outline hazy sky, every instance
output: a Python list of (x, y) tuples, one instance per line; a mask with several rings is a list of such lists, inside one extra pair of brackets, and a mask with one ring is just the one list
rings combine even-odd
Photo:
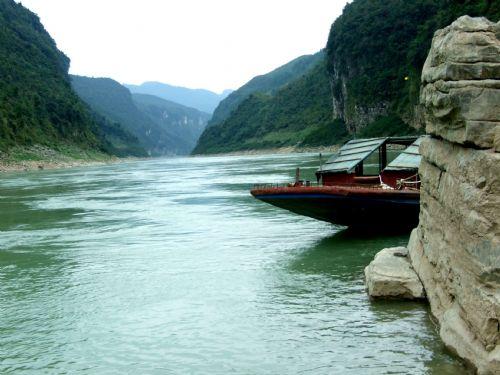
[(21, 0), (22, 4), (39, 15), (43, 24), (55, 40), (59, 48), (72, 59), (70, 73), (98, 77), (110, 77), (123, 83), (140, 83), (151, 80), (195, 88), (205, 88), (219, 92), (227, 88), (237, 88), (256, 75), (265, 73), (300, 55), (314, 53), (325, 46), (331, 23), (338, 17), (347, 1), (343, 0), (101, 0)]

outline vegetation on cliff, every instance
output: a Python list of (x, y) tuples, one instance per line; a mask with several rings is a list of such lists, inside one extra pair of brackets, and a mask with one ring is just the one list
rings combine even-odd
[(252, 94), (257, 92), (269, 94), (274, 94), (277, 90), (308, 72), (321, 60), (324, 58), (324, 50), (312, 55), (306, 55), (299, 57), (280, 67), (266, 74), (255, 77), (237, 90), (233, 92), (218, 105), (208, 125), (210, 127), (221, 123), (230, 116), (233, 111), (246, 99)]
[(170, 101), (152, 95), (138, 94), (132, 94), (132, 98), (137, 108), (147, 116), (154, 122), (162, 128), (168, 130), (169, 133), (181, 139), (185, 147), (184, 153), (190, 153), (195, 146), (207, 123), (211, 116), (207, 113)]
[(485, 16), (496, 22), (500, 17), (500, 3), (496, 1), (480, 0), (416, 0), (411, 2), (398, 0), (356, 0), (346, 5), (342, 15), (332, 25), (327, 45), (327, 58), (328, 70), (332, 78), (333, 97), (336, 115), (344, 119), (351, 131), (355, 132), (382, 115), (398, 116), (408, 123), (416, 123), (414, 109), (418, 102), (421, 71), (435, 31), (449, 24), (461, 15)]
[(62, 52), (58, 50), (54, 41), (42, 26), (38, 17), (22, 6), (11, 0), (0, 0), (0, 69), (0, 149), (3, 159), (19, 153), (29, 155), (34, 159), (46, 156), (46, 151), (37, 155), (37, 150), (49, 149), (64, 156), (79, 158), (105, 153), (121, 156), (143, 156), (146, 152), (137, 144), (138, 140), (118, 125), (93, 112), (72, 90), (68, 73), (69, 60)]
[(418, 127), (419, 117), (415, 110), (419, 95), (420, 75), (435, 30), (447, 25), (462, 14), (486, 16), (493, 21), (500, 20), (500, 5), (499, 1), (475, 0), (417, 0), (410, 2), (399, 0), (354, 0), (346, 6), (343, 13), (332, 25), (326, 49), (326, 68), (320, 64), (308, 71), (299, 79), (293, 80), (280, 89), (269, 92), (259, 88), (229, 111), (225, 112), (227, 116), (217, 123), (217, 115), (232, 96), (237, 95), (243, 88), (236, 91), (220, 104), (214, 113), (214, 127), (207, 128), (195, 150), (196, 153), (211, 153), (283, 146), (300, 146), (342, 143), (348, 136), (367, 137), (411, 134), (420, 132), (411, 126)]
[(331, 115), (330, 92), (324, 61), (319, 61), (310, 73), (287, 85), (280, 89), (274, 94), (254, 93), (242, 102), (229, 118), (220, 124), (206, 129), (193, 153), (215, 153), (242, 150), (273, 148), (285, 146), (316, 146), (329, 144), (332, 137), (340, 140), (346, 138), (347, 134), (342, 120), (334, 120)]
[[(93, 78), (78, 76), (72, 76), (72, 83), (75, 90), (82, 99), (95, 111), (112, 123), (119, 123), (139, 140), (140, 145), (152, 156), (180, 154), (188, 154), (192, 150), (194, 141), (189, 135), (189, 131), (185, 129), (184, 134), (180, 130), (178, 124), (175, 124), (175, 116), (171, 118), (165, 110), (167, 107), (172, 110), (172, 105), (168, 106), (162, 99), (157, 98), (156, 103), (161, 102), (160, 109), (161, 113), (156, 113), (151, 107), (151, 98), (148, 103), (141, 99), (137, 105), (129, 90), (114, 80), (107, 78)], [(200, 115), (197, 110), (184, 108), (184, 116), (196, 110), (196, 125), (192, 124), (195, 129), (199, 128), (200, 117), (206, 122), (206, 115)], [(176, 106), (177, 114), (182, 106)], [(186, 121), (186, 128), (190, 128), (190, 124)], [(144, 113), (140, 108), (147, 110)]]
[(106, 150), (106, 142), (103, 138), (98, 125), (86, 107), (71, 89), (68, 75), (69, 59), (58, 50), (55, 43), (43, 27), (37, 16), (12, 0), (0, 0), (0, 149), (6, 150), (16, 146), (28, 146), (36, 144), (51, 146), (62, 144), (73, 144), (83, 148), (92, 148)]

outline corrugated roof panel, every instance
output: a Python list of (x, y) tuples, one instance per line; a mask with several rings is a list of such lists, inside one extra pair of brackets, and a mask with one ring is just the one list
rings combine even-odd
[(421, 159), (419, 152), (419, 147), (420, 143), (424, 137), (420, 137), (413, 143), (407, 148), (390, 163), (386, 166), (385, 170), (417, 170), (419, 166)]
[(359, 141), (350, 141), (343, 146), (340, 150), (345, 151), (353, 149), (355, 149), (363, 147), (369, 147), (375, 145), (380, 145), (381, 141), (383, 142), (386, 138), (373, 138), (375, 139), (370, 139)]
[(340, 155), (335, 159), (334, 163), (337, 163), (347, 161), (356, 160), (360, 160), (360, 157), (362, 157), (367, 153), (372, 152), (370, 151), (364, 151), (366, 152), (358, 153), (354, 154)]
[(367, 145), (369, 146), (365, 146), (358, 148), (352, 149), (347, 149), (342, 152), (342, 156), (347, 155), (351, 155), (360, 153), (371, 152), (373, 149), (373, 145)]
[(338, 172), (351, 170), (356, 167), (356, 165), (360, 162), (356, 160), (354, 161), (350, 161), (334, 163), (324, 165), (322, 171)]
[(373, 138), (369, 139), (353, 140), (348, 142), (333, 156), (328, 160), (322, 168), (322, 172), (350, 172), (360, 163), (385, 142), (387, 138)]

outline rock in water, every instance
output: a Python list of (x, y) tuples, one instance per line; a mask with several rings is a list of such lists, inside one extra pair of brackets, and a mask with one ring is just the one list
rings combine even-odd
[(365, 275), (368, 294), (372, 297), (379, 298), (425, 299), (425, 293), (422, 284), (410, 263), (407, 255), (408, 251), (403, 247), (384, 248), (377, 254), (374, 259), (365, 269)]
[(480, 374), (500, 374), (500, 264), (500, 117), (500, 23), (495, 24), (483, 18), (472, 18), (464, 16), (445, 29), (436, 32), (422, 75), (421, 103), (423, 107), (427, 132), (434, 136), (423, 141), (420, 148), (422, 158), (420, 173), (422, 183), (419, 227), (412, 232), (408, 248), (412, 264), (424, 285), (432, 312), (440, 322), (440, 335), (447, 346), (475, 367)]

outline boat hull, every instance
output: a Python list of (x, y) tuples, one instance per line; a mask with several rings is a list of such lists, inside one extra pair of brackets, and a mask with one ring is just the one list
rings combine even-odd
[(310, 187), (300, 186), (302, 187), (286, 187), (256, 188), (251, 190), (251, 194), (257, 199), (292, 212), (335, 224), (352, 227), (393, 229), (398, 228), (410, 228), (416, 226), (418, 222), (420, 195), (418, 191), (400, 190), (386, 190), (379, 188), (332, 186)]

